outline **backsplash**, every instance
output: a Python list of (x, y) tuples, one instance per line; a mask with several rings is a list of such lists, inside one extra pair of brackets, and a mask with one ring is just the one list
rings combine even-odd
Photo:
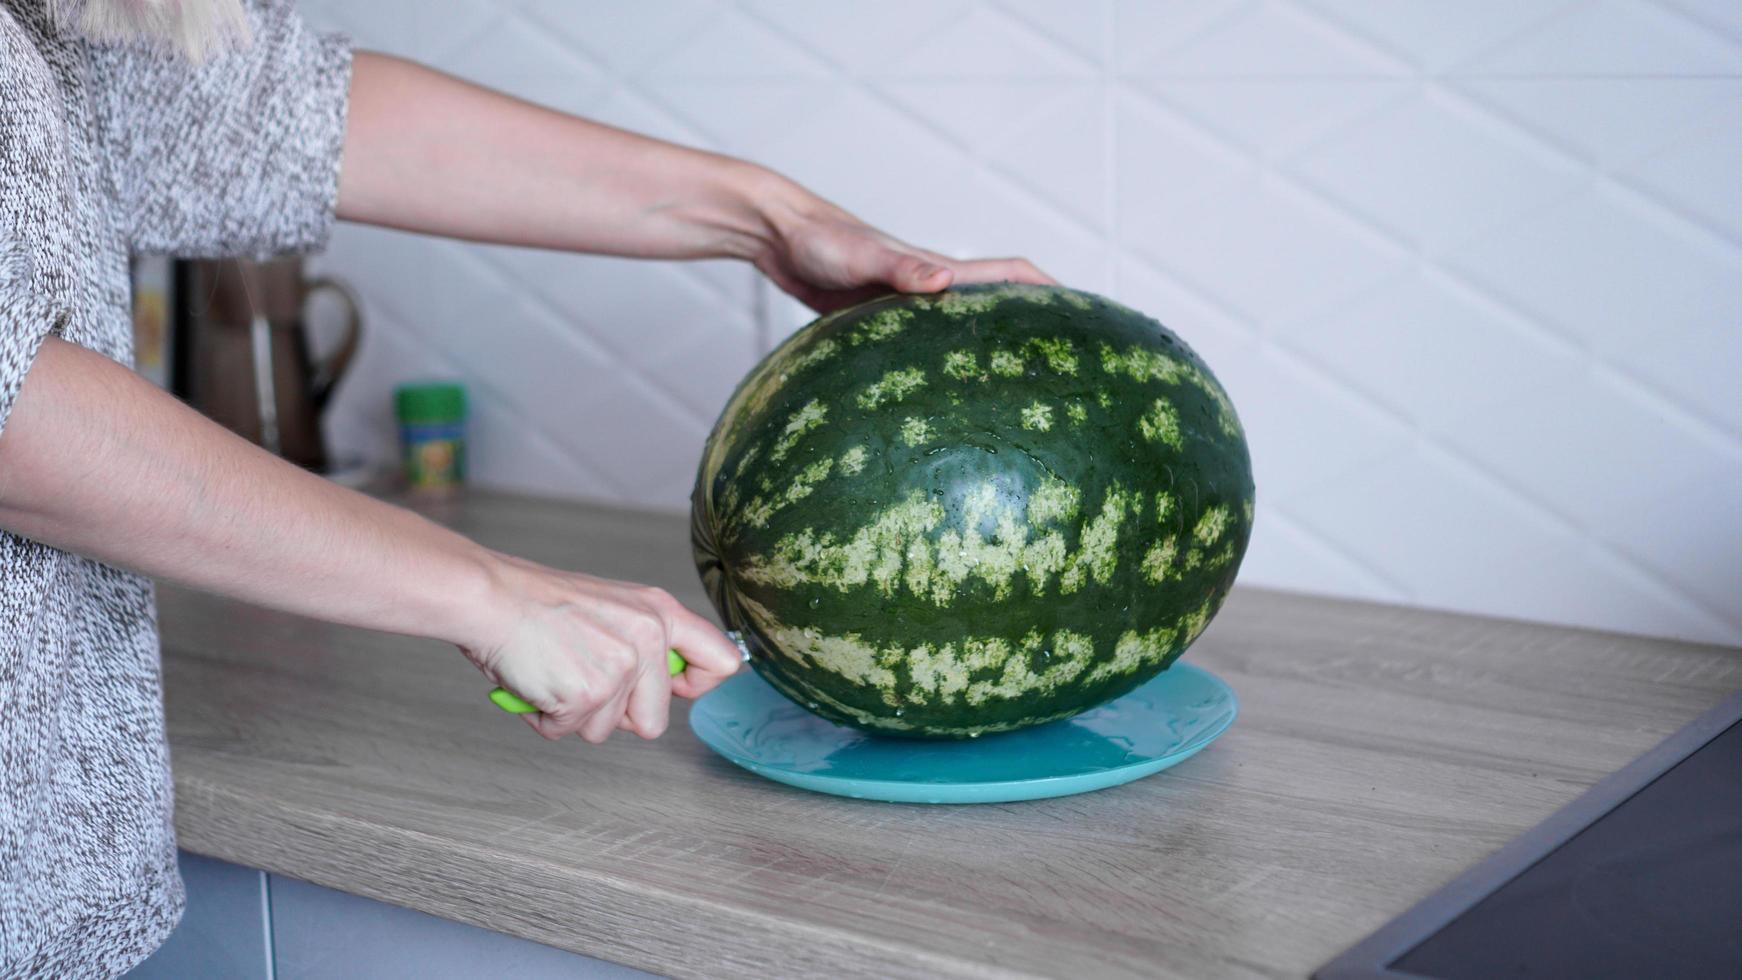
[[(418, 3), (304, 3), (312, 22), (524, 97), (653, 135), (745, 156), (774, 166), (894, 234), (953, 254), (1025, 254), (1067, 284), (1105, 293), (1159, 318), (1191, 343), (1225, 381), (1249, 432), (1258, 487), (1259, 519), (1242, 582), (1707, 641), (1742, 643), (1742, 116), (1742, 7), (1727, 0), (1631, 2), (1297, 0), (1293, 2), (848, 2), (661, 0), (602, 5), (543, 0)], [(731, 263), (657, 264), (478, 246), (345, 226), (319, 266), (351, 281), (365, 297), (368, 338), (331, 416), (337, 452), (389, 460), (395, 451), (389, 389), (407, 376), (463, 377), (474, 393), (473, 479), (488, 485), (672, 510), (684, 508), (703, 437), (730, 389), (759, 355), (809, 316), (746, 268)]]

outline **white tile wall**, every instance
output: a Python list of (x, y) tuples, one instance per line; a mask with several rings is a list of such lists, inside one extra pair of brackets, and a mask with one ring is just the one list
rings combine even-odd
[[(1244, 580), (1282, 587), (1742, 644), (1742, 13), (1734, 0), (1227, 0), (945, 0), (653, 0), (607, 5), (541, 0), (466, 0), (433, 8), (413, 0), (317, 1), (308, 14), (360, 40), (577, 113), (770, 163), (897, 234), (955, 253), (1025, 253), (1067, 282), (1116, 296), (1174, 326), (1223, 376), (1248, 425), (1260, 489), (1260, 520)], [(805, 315), (739, 266), (643, 264), (437, 242), (366, 229), (342, 229), (325, 264), (355, 281), (367, 298), (370, 339), (334, 413), (333, 438), (347, 451), (388, 459), (393, 436), (385, 393), (399, 377), (443, 372), (465, 378), (477, 393), (476, 478), (488, 484), (680, 509), (711, 416), (741, 372)]]

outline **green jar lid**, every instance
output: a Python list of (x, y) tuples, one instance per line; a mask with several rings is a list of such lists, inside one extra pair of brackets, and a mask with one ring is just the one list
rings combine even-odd
[(467, 400), (465, 387), (459, 383), (439, 382), (402, 384), (395, 389), (396, 414), (400, 423), (423, 424), (463, 421), (467, 414)]

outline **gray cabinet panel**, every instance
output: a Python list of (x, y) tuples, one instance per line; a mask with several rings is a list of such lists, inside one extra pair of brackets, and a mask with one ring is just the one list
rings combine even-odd
[(225, 980), (271, 980), (262, 871), (182, 852), (179, 856), (180, 871), (187, 888), (188, 904), (181, 923), (162, 947), (128, 974), (128, 980), (202, 980), (209, 977)]
[(269, 876), (277, 980), (470, 980), (482, 977), (510, 977), (523, 980), (644, 980), (654, 975), (623, 966), (276, 875)]

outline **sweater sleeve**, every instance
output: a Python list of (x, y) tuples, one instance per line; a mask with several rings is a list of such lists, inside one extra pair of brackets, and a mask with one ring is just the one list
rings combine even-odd
[(3, 429), (42, 341), (60, 326), (64, 306), (51, 298), (66, 293), (67, 273), (54, 237), (66, 224), (70, 200), (64, 176), (66, 163), (61, 142), (54, 138), (60, 120), (51, 111), (58, 97), (47, 72), (22, 70), (37, 53), (5, 9), (0, 7), (0, 433)]
[(253, 37), (250, 44), (199, 66), (134, 45), (91, 48), (93, 112), (124, 215), (123, 226), (135, 251), (195, 256), (265, 256), (318, 249), (325, 244), (334, 216), (351, 70), (350, 44), (342, 37), (312, 33), (286, 0), (250, 0), (247, 9)]
[(43, 340), (58, 328), (58, 316), (35, 280), (29, 254), (0, 229), (0, 433), (3, 431), (26, 375)]

